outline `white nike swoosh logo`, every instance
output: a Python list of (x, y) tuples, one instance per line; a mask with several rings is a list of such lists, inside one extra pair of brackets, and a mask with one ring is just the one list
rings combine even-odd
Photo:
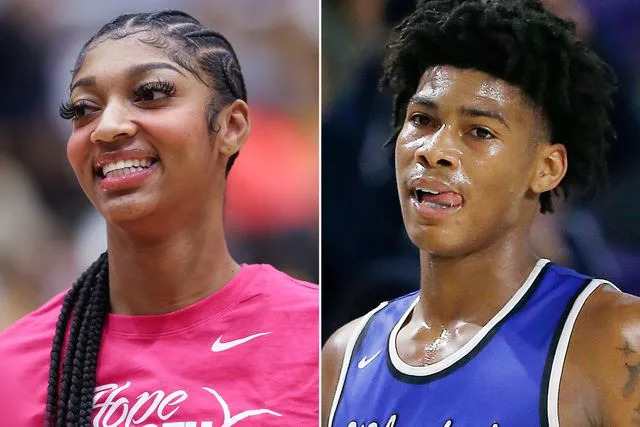
[(357, 366), (358, 366), (359, 369), (362, 369), (372, 362), (381, 352), (381, 350), (380, 350), (372, 356), (370, 358), (364, 357), (360, 361)]
[(242, 338), (226, 342), (221, 342), (222, 335), (215, 341), (211, 347), (211, 352), (221, 352), (237, 346), (247, 342), (255, 338), (269, 334), (273, 332), (264, 332), (255, 334)]

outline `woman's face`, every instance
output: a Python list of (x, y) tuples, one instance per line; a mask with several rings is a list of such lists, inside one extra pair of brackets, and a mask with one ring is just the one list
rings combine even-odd
[(67, 149), (69, 161), (83, 190), (94, 205), (110, 224), (145, 223), (152, 225), (158, 217), (166, 226), (173, 220), (193, 220), (194, 215), (204, 215), (222, 202), (224, 171), (227, 156), (220, 153), (215, 140), (221, 134), (209, 132), (205, 114), (207, 105), (212, 102), (212, 90), (192, 74), (169, 59), (165, 50), (141, 42), (139, 33), (117, 40), (104, 40), (89, 50), (71, 85), (71, 101), (75, 115)]

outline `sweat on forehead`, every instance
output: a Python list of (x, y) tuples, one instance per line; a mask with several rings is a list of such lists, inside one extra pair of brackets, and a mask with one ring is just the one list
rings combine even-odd
[[(437, 90), (440, 88), (446, 87), (450, 84), (455, 72), (455, 78), (464, 79), (468, 78), (472, 76), (477, 76), (473, 80), (476, 81), (472, 88), (475, 95), (488, 99), (493, 100), (501, 104), (515, 100), (530, 108), (537, 109), (541, 108), (525, 92), (518, 87), (498, 77), (496, 77), (483, 71), (476, 70), (472, 68), (459, 68), (454, 66), (444, 65), (436, 65), (425, 70), (417, 85), (416, 92), (423, 91), (426, 89)], [(484, 77), (478, 81), (477, 75), (480, 75)]]
[(471, 68), (460, 68), (448, 65), (436, 65), (426, 69), (418, 82), (415, 92), (421, 98), (437, 98), (450, 89), (454, 82), (457, 83), (457, 95), (466, 99), (459, 99), (460, 104), (471, 103), (478, 101), (488, 102), (504, 109), (515, 108), (529, 110), (535, 117), (537, 125), (536, 139), (549, 140), (550, 136), (549, 124), (542, 107), (538, 105), (520, 88), (500, 78), (485, 72)]

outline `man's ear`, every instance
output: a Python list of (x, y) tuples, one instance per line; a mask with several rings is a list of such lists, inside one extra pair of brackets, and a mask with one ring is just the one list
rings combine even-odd
[(558, 186), (566, 174), (568, 166), (567, 152), (565, 146), (561, 144), (540, 143), (537, 151), (533, 176), (531, 177), (529, 185), (531, 190), (535, 193), (540, 194), (547, 191), (551, 191)]
[(227, 158), (238, 152), (242, 148), (248, 137), (250, 129), (250, 121), (248, 105), (243, 100), (237, 99), (219, 112), (217, 120), (219, 126), (217, 137), (220, 153)]

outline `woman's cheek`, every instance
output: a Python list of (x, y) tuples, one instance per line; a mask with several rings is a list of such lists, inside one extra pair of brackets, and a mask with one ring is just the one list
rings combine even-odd
[(69, 138), (67, 145), (67, 158), (79, 181), (84, 174), (82, 169), (88, 166), (87, 165), (91, 166), (89, 159), (90, 152), (89, 147), (90, 143), (88, 138), (74, 131)]

